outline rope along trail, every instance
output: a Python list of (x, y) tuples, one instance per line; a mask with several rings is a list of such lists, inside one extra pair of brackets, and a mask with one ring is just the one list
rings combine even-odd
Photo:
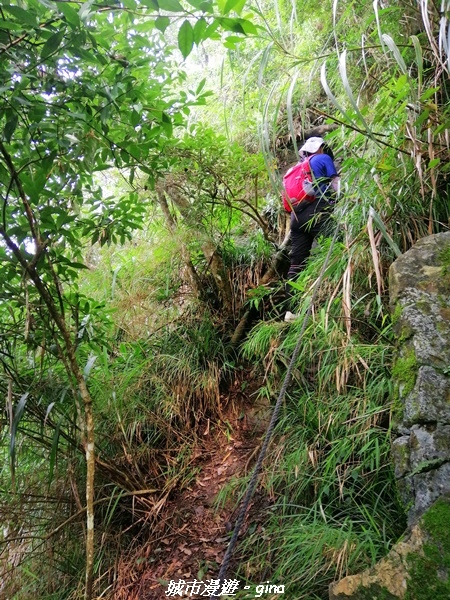
[[(225, 579), (231, 558), (236, 545), (239, 534), (252, 497), (256, 487), (257, 481), (279, 414), (288, 386), (291, 380), (294, 366), (300, 352), (303, 336), (311, 314), (313, 306), (319, 290), (336, 241), (339, 229), (339, 224), (337, 224), (334, 233), (328, 252), (318, 278), (315, 285), (313, 294), (304, 318), (297, 343), (293, 353), (276, 403), (265, 436), (264, 440), (245, 495), (242, 501), (232, 536), (228, 545), (217, 579), (221, 582)], [(215, 600), (218, 596), (210, 596), (210, 600)]]

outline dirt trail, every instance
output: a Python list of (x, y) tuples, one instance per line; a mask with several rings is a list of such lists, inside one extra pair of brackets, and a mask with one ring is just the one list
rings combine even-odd
[[(142, 568), (136, 571), (130, 582), (131, 573), (121, 575), (122, 583), (128, 578), (127, 586), (121, 586), (121, 600), (162, 600), (168, 597), (165, 593), (170, 581), (205, 581), (216, 578), (231, 535), (238, 507), (217, 503), (217, 495), (232, 479), (249, 473), (254, 464), (267, 423), (268, 411), (267, 404), (256, 407), (243, 406), (240, 410), (241, 418), (237, 415), (236, 409), (225, 416), (221, 427), (207, 433), (202, 441), (193, 464), (198, 470), (197, 478), (174, 498), (167, 502), (161, 517), (167, 524), (165, 537), (147, 547), (148, 556), (142, 557)], [(241, 533), (245, 532), (249, 525), (258, 521), (258, 514), (261, 508), (261, 500), (256, 494)], [(184, 597), (201, 598), (206, 595), (188, 594)], [(232, 566), (228, 577), (232, 577)]]

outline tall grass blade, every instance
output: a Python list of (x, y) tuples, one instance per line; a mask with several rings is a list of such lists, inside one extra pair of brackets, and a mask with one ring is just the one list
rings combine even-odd
[(440, 59), (439, 49), (436, 43), (432, 24), (430, 23), (428, 4), (428, 0), (420, 0), (420, 6), (423, 24), (428, 38), (429, 43), (437, 59)]
[[(226, 105), (226, 94), (224, 94), (224, 104), (223, 108), (224, 116), (224, 123), (226, 136), (229, 140), (230, 139), (230, 135)], [(225, 61), (225, 57), (224, 57), (221, 62), (220, 71), (220, 88), (223, 89), (224, 87), (224, 83)]]
[(296, 0), (291, 0), (291, 7), (292, 7), (290, 19), (290, 35), (292, 39), (294, 36), (295, 31), (295, 27), (298, 23), (297, 9)]
[(97, 355), (91, 355), (88, 360), (84, 368), (83, 373), (85, 380), (87, 380), (95, 363), (97, 359)]
[(51, 450), (49, 460), (49, 469), (48, 486), (50, 486), (53, 480), (54, 472), (57, 459), (57, 454), (60, 434), (60, 430), (61, 422), (59, 422), (56, 427), (54, 431), (52, 442)]
[(418, 96), (420, 97), (422, 94), (423, 72), (423, 54), (421, 45), (419, 39), (415, 35), (411, 36), (411, 40), (415, 49), (417, 70), (418, 90)]
[(380, 266), (378, 251), (376, 245), (374, 232), (373, 227), (373, 217), (370, 213), (367, 224), (367, 229), (369, 237), (371, 250), (372, 254), (372, 259), (377, 281), (377, 288), (378, 296), (381, 297), (382, 289), (382, 280)]
[(339, 57), (339, 71), (344, 88), (348, 98), (356, 114), (361, 121), (369, 136), (372, 137), (372, 133), (362, 114), (359, 109), (355, 100), (353, 94), (347, 74), (347, 70), (346, 65), (347, 53), (345, 49)]
[[(276, 164), (276, 159), (271, 150), (269, 114), (270, 109), (272, 102), (272, 98), (277, 91), (279, 95), (277, 106), (278, 110), (284, 94), (280, 93), (278, 81), (272, 87), (264, 106), (262, 123), (260, 127), (260, 132), (261, 146), (264, 159), (269, 176), (270, 181), (276, 194), (280, 194), (282, 190), (280, 178), (274, 173), (274, 167)], [(275, 114), (279, 113), (275, 110)], [(276, 122), (276, 116), (274, 118)]]
[(280, 9), (278, 2), (278, 0), (274, 0), (274, 6), (277, 24), (277, 27), (280, 35), (282, 38), (283, 32), (283, 28), (281, 16)]
[(330, 100), (334, 105), (345, 117), (349, 122), (349, 123), (353, 124), (353, 120), (351, 118), (340, 104), (332, 92), (328, 84), (326, 76), (326, 64), (324, 63), (322, 64), (320, 78), (322, 86), (326, 94)]
[(111, 297), (112, 301), (114, 299), (115, 291), (116, 286), (117, 276), (122, 266), (120, 265), (114, 269), (113, 274), (111, 288)]
[(378, 35), (382, 48), (385, 48), (385, 46), (381, 29), (378, 7), (379, 0), (374, 0), (373, 5), (377, 27)]
[(333, 31), (335, 42), (335, 46), (338, 52), (339, 45), (338, 47), (337, 26), (337, 12), (338, 0), (333, 0), (332, 14), (333, 18)]
[(261, 88), (263, 87), (264, 74), (268, 63), (273, 46), (273, 42), (271, 42), (264, 50), (258, 74), (258, 87)]
[(369, 217), (371, 217), (381, 232), (386, 241), (394, 253), (396, 257), (402, 256), (402, 253), (398, 246), (394, 241), (387, 231), (385, 226), (381, 218), (375, 210), (370, 206), (369, 213)]
[(296, 138), (296, 134), (294, 126), (293, 114), (292, 105), (292, 99), (295, 87), (299, 74), (298, 70), (294, 75), (290, 86), (288, 92), (286, 104), (287, 106), (287, 110), (288, 124), (291, 135), (294, 148), (296, 155), (298, 154), (298, 150)]
[(352, 260), (350, 256), (348, 264), (343, 276), (343, 285), (342, 283), (343, 293), (342, 304), (343, 308), (345, 325), (348, 338), (350, 338), (351, 334), (351, 306), (352, 274), (353, 267), (352, 266)]
[(23, 414), (29, 394), (29, 392), (22, 395), (15, 409), (11, 425), (10, 440), (9, 448), (10, 458), (12, 485), (13, 489), (15, 489), (15, 469), (16, 447), (16, 436), (19, 424)]
[(244, 74), (243, 81), (242, 91), (243, 93), (243, 106), (244, 114), (246, 111), (246, 97), (247, 79), (251, 70), (256, 62), (258, 61), (262, 54), (263, 54), (264, 50), (260, 50), (250, 62)]
[(441, 14), (439, 36), (439, 48), (441, 55), (445, 54), (447, 61), (447, 68), (449, 71), (450, 63), (450, 30), (447, 16), (446, 15), (446, 10), (448, 11), (449, 7), (448, 2), (442, 0), (441, 9)]
[(382, 37), (384, 41), (393, 55), (403, 74), (407, 75), (408, 73), (407, 67), (405, 62), (400, 52), (398, 47), (392, 38), (392, 37), (387, 34), (383, 34)]

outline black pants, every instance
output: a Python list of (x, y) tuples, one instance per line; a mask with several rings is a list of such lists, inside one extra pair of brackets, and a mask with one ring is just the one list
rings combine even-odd
[[(315, 238), (320, 234), (324, 233), (330, 220), (330, 212), (332, 208), (325, 200), (321, 200), (310, 203), (305, 207), (301, 205), (291, 213), (291, 240), (290, 267), (287, 276), (288, 280), (295, 279), (299, 273), (303, 270), (310, 253)], [(286, 288), (287, 300), (290, 300), (292, 287), (287, 283)]]

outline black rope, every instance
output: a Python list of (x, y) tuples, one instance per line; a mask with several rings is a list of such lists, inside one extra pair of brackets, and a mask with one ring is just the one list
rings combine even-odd
[[(276, 403), (273, 412), (266, 434), (245, 495), (241, 504), (239, 514), (218, 575), (218, 580), (220, 585), (225, 578), (234, 549), (252, 497), (255, 490), (256, 484), (278, 417), (287, 389), (292, 377), (294, 366), (300, 352), (303, 336), (316, 298), (332, 253), (339, 229), (337, 224), (328, 252), (316, 283), (315, 288), (303, 321), (298, 340), (293, 353)], [(210, 600), (214, 600), (218, 596), (210, 596)]]

